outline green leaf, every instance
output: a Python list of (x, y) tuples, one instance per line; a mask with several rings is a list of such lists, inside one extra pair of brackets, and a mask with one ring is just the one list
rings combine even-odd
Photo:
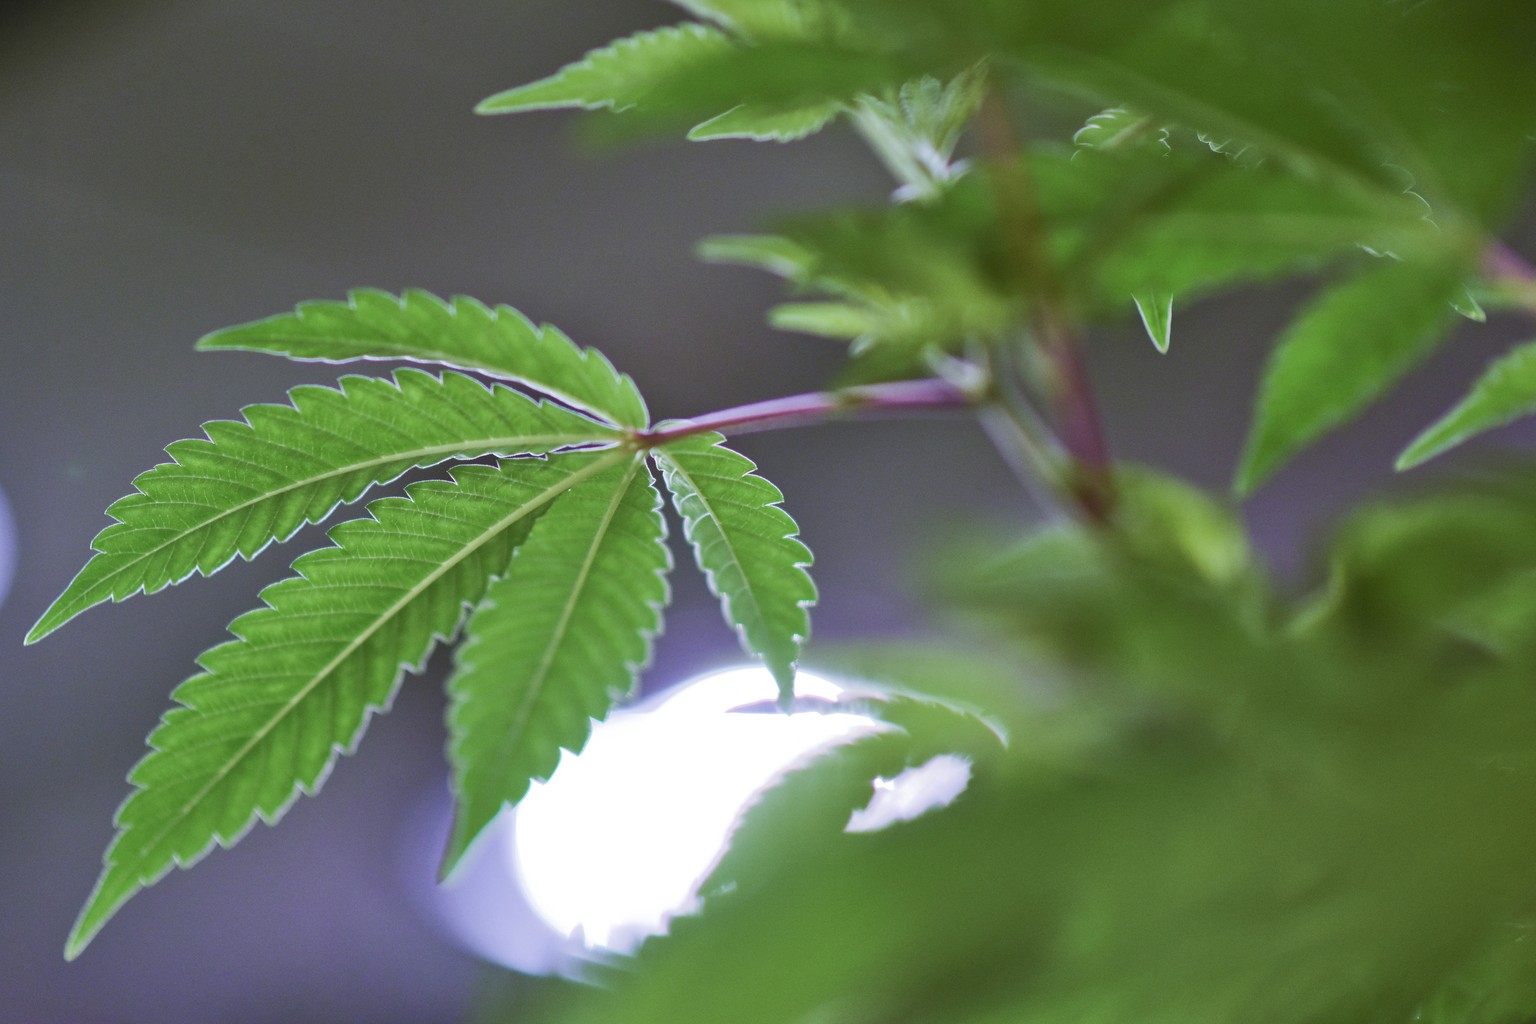
[(404, 668), (418, 669), (436, 641), (453, 636), (468, 604), (480, 600), (492, 575), (503, 571), (531, 522), (553, 499), (627, 456), (615, 450), (602, 455), (510, 460), (497, 468), (472, 466), (455, 470), (453, 482), (428, 481), (410, 487), (405, 498), (384, 498), (368, 506), (373, 518), (344, 522), (329, 533), (336, 546), (309, 553), (293, 563), (298, 575), (266, 588), (261, 595), (267, 606), (240, 617), (229, 627), (236, 638), (201, 656), (202, 673), (179, 686), (173, 695), (178, 703), (149, 737), (151, 751), (128, 776), (136, 789), (117, 814), (118, 833), (105, 856), (105, 869), (73, 929), (65, 954), (73, 959), (126, 900), (176, 866), (191, 867), (215, 845), (232, 846), (260, 819), (273, 824), (300, 793), (316, 792), (340, 753), (354, 749), (372, 712), (389, 707)]
[(699, 124), (688, 132), (688, 138), (697, 141), (724, 139), (743, 139), (786, 142), (800, 140), (821, 130), (842, 111), (841, 104), (822, 103), (805, 107), (780, 110), (747, 104), (739, 106)]
[[(699, 885), (699, 894), (709, 901), (770, 886), (785, 866), (784, 849), (789, 846), (799, 852), (839, 841), (853, 813), (871, 802), (876, 778), (893, 778), (909, 765), (910, 738), (897, 730), (888, 730), (858, 737), (812, 757), (808, 762), (791, 767), (743, 808), (718, 861)], [(713, 906), (706, 902), (706, 914)]]
[(694, 22), (635, 34), (593, 51), (544, 79), (496, 94), (482, 101), (475, 109), (480, 115), (563, 108), (623, 110), (640, 104), (658, 84), (705, 58), (737, 49), (729, 37), (716, 29)]
[(446, 302), (423, 290), (407, 290), (398, 297), (376, 289), (357, 289), (343, 302), (318, 301), (299, 304), (293, 312), (217, 331), (199, 340), (198, 349), (261, 351), (297, 360), (335, 363), (365, 359), (437, 363), (481, 373), (521, 384), (622, 426), (643, 427), (649, 421), (644, 402), (630, 377), (619, 374), (601, 353), (579, 347), (552, 325), (537, 326), (509, 306), (490, 308), (471, 298), (459, 295)]
[(816, 589), (804, 567), (811, 565), (811, 552), (797, 538), (798, 526), (779, 506), (784, 497), (776, 487), (755, 473), (752, 461), (726, 447), (718, 434), (703, 434), (672, 442), (654, 453), (697, 559), (713, 591), (720, 599), (725, 617), (739, 632), (744, 648), (761, 658), (778, 683), (781, 701), (792, 699), (795, 664), (810, 628), (807, 607), (816, 601)]
[(213, 421), (203, 426), (207, 439), (178, 440), (166, 449), (172, 460), (135, 478), (136, 492), (114, 503), (106, 512), (118, 521), (94, 538), (95, 555), (27, 635), (33, 643), (88, 608), (107, 600), (120, 601), (140, 592), (153, 593), (197, 574), (210, 575), (238, 556), (251, 559), (272, 542), (286, 540), (303, 525), (322, 521), (339, 505), (357, 501), (369, 487), (395, 479), (408, 470), (449, 460), (546, 452), (567, 446), (616, 440), (618, 431), (563, 408), (532, 400), (514, 390), (450, 372), (440, 377), (404, 368), (391, 379), (345, 376), (337, 389), (304, 385), (290, 391), (291, 405), (256, 405), (244, 410), (245, 421)]
[(843, 340), (852, 340), (876, 332), (880, 326), (880, 315), (868, 308), (850, 303), (830, 302), (811, 303), (784, 303), (771, 308), (768, 318), (770, 325), (778, 329)]
[(1169, 349), (1170, 343), (1173, 296), (1168, 293), (1147, 293), (1132, 296), (1138, 312), (1150, 338), (1159, 352), (1166, 353)]
[(1264, 374), (1255, 419), (1235, 482), (1238, 493), (1249, 494), (1300, 449), (1355, 416), (1432, 350), (1448, 328), (1448, 299), (1460, 281), (1444, 267), (1385, 262), (1332, 289), (1308, 306), (1280, 340)]
[(1536, 343), (1529, 343), (1516, 348), (1492, 364), (1462, 401), (1419, 435), (1398, 458), (1396, 468), (1403, 470), (1416, 466), (1482, 433), (1536, 412)]
[(661, 610), (669, 598), (665, 575), (671, 566), (659, 496), (640, 456), (615, 466), (612, 455), (566, 455), (562, 465), (581, 458), (593, 472), (588, 480), (562, 497), (556, 513), (542, 518), (471, 617), (449, 686), (449, 753), (457, 805), (452, 834), (441, 872), (446, 878), (476, 837), (506, 804), (521, 800), (531, 780), (547, 778), (558, 765), (561, 747), (579, 752), (590, 734), (590, 720), (604, 718), (614, 702), (630, 693), (642, 667), (649, 661), (652, 637), (661, 629)]
[(1460, 293), (1452, 297), (1450, 304), (1455, 311), (1465, 318), (1477, 323), (1484, 323), (1487, 319), (1487, 314), (1470, 287), (1462, 289)]
[(697, 246), (698, 257), (707, 262), (755, 267), (786, 278), (796, 278), (805, 273), (816, 257), (806, 246), (781, 235), (724, 235), (705, 238)]
[(1162, 153), (1169, 152), (1168, 130), (1149, 117), (1122, 107), (1114, 107), (1092, 116), (1073, 136), (1072, 141), (1076, 147), (1097, 150), (1113, 150), (1136, 146), (1148, 146)]
[(1176, 149), (1165, 153), (1138, 147), (1109, 150), (1080, 148), (1070, 156), (1042, 147), (1028, 155), (1060, 278), (1087, 303), (1119, 317), (1126, 294), (1191, 296), (1237, 282), (1271, 279), (1300, 270), (1315, 270), (1365, 247), (1410, 259), (1439, 258), (1453, 247), (1452, 239), (1425, 218), (1429, 208), (1414, 195), (1342, 195), (1279, 166), (1242, 168), (1205, 150)]
[(772, 39), (814, 38), (844, 30), (847, 20), (836, 4), (818, 0), (672, 0), (696, 18), (712, 22), (750, 39), (762, 40)]

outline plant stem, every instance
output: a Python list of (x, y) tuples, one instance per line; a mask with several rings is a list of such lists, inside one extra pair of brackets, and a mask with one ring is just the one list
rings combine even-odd
[(999, 217), (1010, 245), (1021, 289), (1029, 304), (1029, 330), (1049, 369), (1050, 379), (1044, 383), (1045, 398), (1052, 406), (1071, 470), (1059, 488), (1075, 512), (1088, 523), (1105, 525), (1115, 506), (1110, 456), (1082, 354), (1082, 343), (1065, 309), (1064, 291), (1044, 247), (1045, 225), (1022, 154), (1023, 148), (996, 85), (988, 88), (978, 115), (979, 145), (998, 201)]
[(721, 410), (690, 419), (668, 421), (657, 427), (632, 433), (630, 444), (638, 448), (651, 448), (705, 432), (733, 434), (822, 423), (856, 414), (899, 414), (913, 412), (969, 409), (980, 404), (981, 397), (938, 377), (860, 386), (782, 397)]

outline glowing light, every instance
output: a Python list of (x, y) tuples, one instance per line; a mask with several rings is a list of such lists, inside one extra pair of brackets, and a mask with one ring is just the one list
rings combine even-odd
[[(548, 784), (535, 785), (518, 809), (511, 859), (531, 905), (560, 935), (574, 935), (587, 946), (627, 951), (646, 935), (664, 931), (669, 917), (695, 907), (695, 888), (711, 867), (743, 805), (787, 766), (815, 750), (879, 728), (867, 717), (840, 713), (731, 713), (731, 709), (774, 699), (774, 686), (766, 671), (745, 668), (708, 676), (681, 687), (651, 709), (617, 713), (596, 728), (581, 756), (566, 755)], [(836, 698), (841, 688), (825, 680), (801, 673), (796, 690), (802, 696)]]
[[(860, 714), (807, 712), (785, 715), (772, 708), (775, 686), (767, 672), (753, 668), (716, 673), (682, 685), (656, 699), (597, 723), (581, 756), (566, 754), (548, 784), (535, 784), (516, 810), (499, 817), (448, 886), (427, 891), (436, 913), (460, 944), (486, 958), (528, 973), (579, 972), (595, 950), (628, 951), (647, 935), (665, 932), (671, 917), (697, 908), (696, 888), (713, 866), (745, 804), (786, 769), (829, 747), (888, 727)], [(895, 825), (952, 802), (970, 781), (971, 765), (964, 757), (940, 755), (887, 779), (875, 779), (867, 805), (851, 813), (847, 831), (870, 831)], [(836, 699), (844, 690), (824, 679), (801, 672), (796, 689), (801, 698)], [(435, 803), (436, 823), (413, 831), (435, 845), (419, 855), (422, 877), (446, 826), (446, 809)]]

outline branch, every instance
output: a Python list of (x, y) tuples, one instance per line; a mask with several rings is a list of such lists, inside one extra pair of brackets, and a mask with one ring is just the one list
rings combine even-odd
[(1085, 521), (1101, 525), (1109, 520), (1114, 503), (1110, 458), (1076, 330), (1064, 311), (1063, 291), (1044, 245), (1046, 229), (1022, 155), (1023, 149), (996, 85), (988, 89), (979, 112), (979, 143), (998, 201), (1000, 219), (1011, 243), (1023, 294), (1029, 299), (1030, 329), (1053, 375), (1046, 388), (1072, 472), (1063, 489)]
[(632, 432), (629, 442), (639, 449), (651, 448), (697, 434), (713, 431), (730, 434), (817, 424), (862, 414), (903, 414), (913, 412), (969, 409), (979, 404), (981, 397), (943, 379), (931, 378), (851, 387), (834, 391), (809, 393), (773, 399), (721, 410), (690, 419), (668, 421), (655, 428)]

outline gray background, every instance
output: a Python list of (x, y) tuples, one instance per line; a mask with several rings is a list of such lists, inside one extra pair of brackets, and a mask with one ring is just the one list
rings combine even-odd
[[(194, 354), (191, 345), (204, 332), (368, 285), (394, 290), (411, 285), (509, 303), (605, 351), (637, 380), (661, 418), (819, 387), (838, 360), (826, 342), (768, 332), (761, 313), (781, 292), (768, 276), (696, 263), (691, 246), (703, 234), (759, 228), (772, 212), (885, 197), (891, 183), (844, 129), (795, 145), (652, 143), (617, 152), (585, 152), (563, 114), (480, 120), (469, 111), (486, 94), (542, 75), (613, 36), (679, 19), (660, 1), (367, 3), (362, 0), (142, 0), (26, 7), (0, 23), (0, 471), (19, 539), (14, 583), (0, 610), (0, 1016), (15, 1022), (453, 1021), (462, 1017), (481, 969), (446, 941), (414, 899), (432, 865), (410, 860), (422, 807), (444, 796), (439, 657), (314, 800), (300, 801), (279, 830), (258, 828), (240, 845), (134, 899), (75, 965), (61, 961), (62, 941), (95, 876), (128, 769), (176, 683), (318, 532), (213, 578), (90, 612), (38, 646), (22, 649), (20, 636), (83, 562), (108, 505), (175, 440), (303, 381), (331, 382), (337, 371), (241, 354)], [(891, 636), (923, 622), (910, 571), (924, 537), (981, 523), (1015, 529), (1038, 515), (970, 423), (945, 420), (849, 424), (746, 438), (740, 444), (782, 488), (818, 557), (818, 638)], [(1093, 360), (1115, 452), (1222, 487), (1238, 454), (1258, 364), (1297, 287), (1177, 311), (1173, 354), (1162, 358), (1131, 328), (1094, 337)], [(1286, 572), (1297, 564), (1305, 530), (1384, 477), (1395, 449), (1525, 325), (1499, 321), (1461, 338), (1392, 402), (1288, 469), (1247, 511), (1261, 539)], [(648, 688), (737, 660), (733, 640), (686, 562)]]

